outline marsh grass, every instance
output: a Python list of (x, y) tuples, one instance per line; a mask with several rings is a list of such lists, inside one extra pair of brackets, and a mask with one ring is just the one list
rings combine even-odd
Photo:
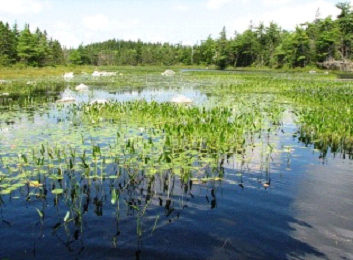
[[(120, 229), (118, 223), (124, 215), (133, 216), (136, 221), (135, 231), (138, 238), (153, 234), (160, 225), (159, 217), (163, 215), (171, 222), (179, 219), (179, 214), (186, 210), (184, 198), (192, 198), (192, 192), (202, 186), (211, 209), (217, 207), (216, 196), (218, 187), (225, 183), (231, 184), (240, 189), (247, 188), (247, 175), (257, 179), (256, 188), (264, 192), (271, 188), (271, 170), (274, 164), (284, 162), (290, 169), (291, 149), (280, 144), (276, 136), (283, 130), (283, 117), (290, 115), (297, 121), (297, 140), (321, 150), (324, 156), (329, 150), (351, 155), (353, 142), (352, 87), (348, 82), (338, 82), (335, 75), (311, 75), (307, 73), (237, 72), (221, 72), (207, 71), (179, 72), (173, 77), (167, 78), (160, 75), (164, 67), (133, 67), (111, 68), (106, 67), (99, 70), (121, 70), (123, 74), (115, 77), (94, 79), (82, 74), (67, 82), (58, 75), (71, 70), (67, 68), (23, 69), (16, 78), (16, 71), (2, 70), (4, 76), (13, 82), (0, 85), (0, 93), (9, 92), (9, 96), (0, 96), (0, 127), (16, 134), (15, 126), (24, 121), (23, 113), (28, 113), (28, 121), (32, 122), (36, 116), (48, 114), (47, 120), (55, 113), (56, 127), (47, 129), (45, 124), (28, 128), (20, 137), (0, 132), (4, 146), (0, 153), (0, 205), (4, 198), (23, 198), (28, 201), (53, 199), (57, 208), (58, 223), (52, 233), (63, 231), (70, 239), (83, 233), (85, 213), (89, 205), (93, 203), (95, 215), (103, 215), (103, 207), (114, 207), (118, 234), (111, 239), (115, 246)], [(207, 95), (208, 103), (186, 106), (163, 102), (137, 100), (126, 102), (109, 102), (102, 104), (77, 103), (68, 105), (55, 103), (59, 93), (66, 89), (73, 90), (81, 82), (95, 89), (104, 89), (108, 91), (132, 90), (148, 88), (164, 89), (192, 87)], [(45, 225), (47, 208), (43, 207), (34, 209), (42, 226)], [(225, 171), (225, 165), (232, 165), (234, 173), (231, 177)], [(90, 73), (96, 68), (79, 66), (79, 70)]]

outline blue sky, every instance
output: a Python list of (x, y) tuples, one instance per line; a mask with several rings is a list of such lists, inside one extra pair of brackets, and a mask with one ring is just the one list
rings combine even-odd
[(251, 19), (256, 26), (262, 20), (266, 25), (270, 21), (275, 21), (285, 29), (293, 30), (296, 24), (313, 20), (317, 9), (320, 8), (321, 18), (330, 15), (336, 17), (338, 10), (335, 5), (339, 0), (256, 0), (137, 0), (101, 0), (97, 1), (89, 0), (0, 0), (0, 20), (13, 24), (16, 20), (21, 30), (25, 23), (29, 23), (33, 30), (37, 27), (48, 32), (49, 36), (59, 40), (65, 47), (76, 47), (81, 43), (86, 44), (115, 38), (127, 40), (135, 40), (139, 38), (144, 41), (154, 42), (158, 41), (176, 43), (182, 41), (183, 44), (194, 44), (206, 39), (210, 33), (215, 39), (225, 25), (229, 36), (233, 36), (235, 31), (241, 32), (248, 28)]

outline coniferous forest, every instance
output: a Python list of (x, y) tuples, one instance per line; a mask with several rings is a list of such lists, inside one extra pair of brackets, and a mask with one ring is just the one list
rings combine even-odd
[(351, 61), (353, 57), (353, 12), (348, 2), (335, 4), (341, 13), (336, 17), (321, 18), (319, 8), (313, 21), (298, 25), (291, 31), (283, 30), (279, 24), (272, 22), (266, 27), (264, 23), (254, 24), (250, 23), (248, 29), (241, 33), (236, 32), (232, 35), (227, 35), (225, 27), (216, 38), (210, 36), (206, 39), (193, 46), (186, 46), (181, 43), (177, 44), (163, 43), (148, 43), (140, 41), (128, 41), (113, 39), (103, 42), (81, 45), (76, 49), (67, 49), (61, 45), (59, 41), (51, 39), (46, 32), (38, 29), (33, 33), (27, 25), (20, 31), (15, 23), (12, 27), (7, 23), (0, 22), (0, 64), (4, 66), (18, 63), (30, 66), (50, 66), (70, 64), (81, 65), (180, 65), (214, 65), (223, 70), (228, 66), (241, 67), (256, 66), (274, 68), (292, 68), (318, 65), (328, 61)]

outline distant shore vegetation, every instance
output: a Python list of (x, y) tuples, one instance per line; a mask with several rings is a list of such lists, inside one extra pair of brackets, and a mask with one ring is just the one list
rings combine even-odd
[(154, 43), (139, 41), (127, 41), (116, 39), (85, 45), (81, 44), (78, 48), (68, 49), (57, 40), (50, 38), (46, 31), (41, 31), (38, 27), (34, 32), (27, 23), (21, 31), (16, 23), (11, 26), (7, 23), (0, 22), (0, 66), (30, 66), (37, 67), (67, 65), (119, 66), (124, 65), (160, 65), (164, 66), (181, 65), (192, 65), (211, 66), (223, 69), (230, 67), (261, 67), (290, 69), (304, 67), (320, 67), (333, 69), (350, 70), (353, 56), (353, 13), (350, 3), (345, 2), (335, 4), (341, 13), (335, 18), (329, 17), (321, 18), (318, 8), (314, 21), (301, 24), (291, 31), (283, 30), (279, 24), (271, 21), (267, 27), (263, 22), (255, 25), (250, 23), (249, 28), (242, 33), (234, 32), (232, 36), (227, 36), (225, 26), (217, 38), (210, 37), (192, 46), (182, 44)]

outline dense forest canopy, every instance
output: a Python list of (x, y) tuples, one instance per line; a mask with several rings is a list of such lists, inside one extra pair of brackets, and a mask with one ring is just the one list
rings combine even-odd
[(17, 63), (21, 63), (32, 66), (43, 66), (64, 64), (65, 61), (63, 55), (63, 51), (61, 45), (57, 40), (49, 39), (46, 32), (43, 32), (38, 29), (33, 34), (30, 30), (29, 25), (25, 25), (24, 30), (19, 31), (16, 23), (11, 29), (8, 23), (5, 24), (0, 21), (0, 65), (9, 65)]
[(292, 68), (310, 65), (314, 66), (323, 62), (336, 60), (345, 61), (351, 61), (353, 57), (353, 12), (349, 2), (335, 4), (341, 13), (334, 19), (330, 16), (322, 19), (318, 8), (314, 21), (299, 25), (292, 31), (283, 30), (280, 25), (272, 21), (267, 27), (262, 22), (257, 25), (250, 24), (249, 28), (242, 33), (235, 33), (229, 37), (224, 27), (216, 39), (210, 37), (193, 46), (186, 46), (181, 44), (159, 43), (148, 43), (140, 41), (126, 41), (114, 39), (103, 42), (86, 45), (81, 45), (76, 49), (66, 50), (59, 42), (48, 37), (47, 33), (37, 29), (34, 33), (30, 31), (29, 25), (25, 25), (23, 30), (19, 31), (16, 24), (12, 27), (0, 21), (0, 65), (8, 65), (19, 63), (32, 66), (42, 66), (66, 64), (113, 65), (175, 65), (180, 64), (215, 65), (222, 69), (228, 66), (244, 67), (249, 66), (267, 66), (271, 68)]

